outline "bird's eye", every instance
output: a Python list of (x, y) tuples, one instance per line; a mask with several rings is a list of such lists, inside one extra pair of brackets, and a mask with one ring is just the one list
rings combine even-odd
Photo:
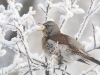
[(46, 28), (50, 27), (48, 26), (50, 25), (46, 25)]

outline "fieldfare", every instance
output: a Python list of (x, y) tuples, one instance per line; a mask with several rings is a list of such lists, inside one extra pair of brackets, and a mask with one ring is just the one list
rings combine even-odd
[(52, 60), (52, 64), (55, 65), (64, 65), (62, 64), (67, 65), (69, 63), (76, 61), (79, 61), (87, 64), (87, 61), (91, 61), (99, 65), (100, 65), (100, 61), (97, 60), (89, 55), (84, 49), (80, 43), (73, 38), (60, 32), (60, 30), (57, 24), (52, 21), (48, 21), (42, 24), (44, 27), (43, 31), (42, 29), (43, 34), (42, 43), (42, 47), (47, 58), (48, 59), (50, 58)]

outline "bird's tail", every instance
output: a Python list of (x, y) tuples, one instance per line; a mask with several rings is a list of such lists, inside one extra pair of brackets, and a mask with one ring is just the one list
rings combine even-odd
[(92, 57), (89, 57), (88, 60), (89, 60), (99, 65), (100, 65), (100, 61)]

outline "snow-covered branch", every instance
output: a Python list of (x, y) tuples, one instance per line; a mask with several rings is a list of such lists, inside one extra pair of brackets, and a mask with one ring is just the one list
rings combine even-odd
[[(4, 67), (0, 69), (0, 74), (3, 75), (8, 75), (8, 74), (17, 70), (19, 71), (19, 72), (19, 75), (25, 75), (29, 73), (31, 74), (29, 75), (33, 75), (33, 73), (34, 71), (43, 70), (46, 72), (50, 72), (51, 74), (52, 75), (54, 73), (55, 74), (57, 74), (56, 69), (64, 73), (64, 74), (71, 75), (65, 70), (58, 67), (53, 67), (52, 64), (48, 63), (48, 61), (45, 61), (45, 58), (42, 58), (41, 55), (36, 54), (38, 53), (34, 53), (34, 54), (30, 52), (29, 47), (27, 41), (29, 34), (35, 31), (37, 31), (45, 28), (43, 27), (45, 26), (38, 25), (37, 21), (34, 18), (35, 13), (36, 15), (36, 11), (32, 9), (34, 8), (32, 7), (30, 7), (28, 13), (27, 13), (22, 16), (20, 16), (19, 12), (23, 6), (21, 3), (15, 3), (15, 0), (7, 0), (8, 4), (7, 10), (3, 5), (0, 5), (0, 56), (2, 56), (6, 54), (6, 51), (1, 47), (7, 47), (15, 52), (15, 56), (12, 65), (11, 63), (8, 67)], [(55, 3), (54, 4), (52, 0), (46, 0), (44, 5), (41, 3), (38, 4), (38, 8), (42, 10), (44, 14), (44, 22), (54, 19), (49, 18), (49, 10), (54, 9), (52, 10), (57, 12), (59, 11), (63, 14), (61, 15), (60, 16), (60, 21), (59, 19), (60, 24), (59, 26), (62, 30), (62, 26), (64, 26), (69, 18), (74, 16), (73, 15), (76, 13), (77, 14), (81, 14), (85, 11), (76, 4), (78, 0), (62, 0), (61, 2)], [(83, 45), (87, 52), (95, 48), (97, 49), (100, 48), (100, 39), (99, 41), (100, 35), (100, 29), (98, 26), (94, 26), (93, 24), (93, 36), (89, 37), (89, 41), (85, 42), (82, 42)], [(86, 14), (78, 32), (76, 35), (76, 39), (79, 39), (81, 36), (87, 24), (90, 17), (99, 10), (100, 6), (100, 4), (99, 2), (96, 6), (95, 4), (96, 0), (91, 0), (91, 4)], [(14, 37), (9, 41), (5, 39), (5, 35), (8, 30), (16, 31), (17, 35), (18, 36)], [(92, 70), (93, 70), (99, 75), (100, 73), (99, 73), (97, 68), (94, 68), (98, 65), (93, 65), (95, 66), (91, 67), (83, 73), (79, 75), (85, 75)], [(51, 69), (56, 71), (53, 72), (53, 73), (51, 73)], [(20, 72), (21, 70), (23, 71), (21, 72)], [(34, 49), (35, 51), (35, 48)], [(24, 60), (25, 59), (27, 60)]]
[[(94, 70), (98, 65), (96, 65), (98, 64), (94, 65), (89, 68), (85, 71), (84, 71), (79, 75), (85, 75)], [(99, 75), (98, 73), (97, 75)]]
[[(0, 7), (0, 13), (1, 11), (0, 16), (1, 16), (0, 19), (0, 25), (2, 30), (3, 28), (3, 32), (6, 33), (8, 30), (17, 31), (17, 35), (16, 39), (15, 37), (10, 40), (12, 41), (8, 41), (4, 39), (4, 35), (0, 34), (0, 42), (2, 45), (7, 47), (13, 50), (17, 53), (19, 52), (23, 55), (24, 53), (25, 57), (27, 57), (29, 68), (31, 71), (31, 65), (32, 59), (28, 53), (32, 53), (28, 51), (30, 50), (29, 49), (26, 41), (27, 39), (25, 37), (26, 35), (34, 31), (35, 30), (41, 29), (42, 28), (41, 26), (37, 26), (35, 21), (33, 17), (33, 16), (35, 13), (35, 12), (31, 6), (28, 13), (23, 15), (24, 16), (20, 16), (18, 11), (21, 9), (22, 5), (19, 3), (15, 3), (15, 1), (9, 0), (7, 0), (8, 4), (8, 6), (7, 11), (2, 4)], [(18, 64), (15, 60), (13, 63), (13, 64), (8, 67), (6, 68), (8, 68), (7, 73), (11, 72), (10, 71), (10, 69), (12, 69), (17, 66), (19, 63)], [(3, 50), (2, 53), (1, 51), (2, 55), (4, 54)], [(32, 73), (30, 70), (30, 74), (32, 75)], [(32, 27), (33, 25), (34, 27), (34, 28)], [(4, 74), (6, 73), (5, 71)], [(22, 47), (19, 47), (20, 46)], [(12, 68), (11, 67), (12, 65)], [(4, 72), (4, 69), (3, 70)]]
[[(89, 52), (90, 51), (94, 50), (95, 49), (100, 49), (100, 38), (99, 40), (100, 36), (100, 28), (98, 26), (94, 26), (95, 34), (95, 38), (94, 40), (94, 35), (90, 36), (88, 41), (87, 42), (85, 41), (82, 42), (83, 47), (84, 45), (85, 50)], [(94, 43), (94, 41), (95, 41), (95, 42)]]
[[(46, 0), (46, 5), (45, 6), (43, 4), (40, 3), (38, 6), (39, 9), (41, 9), (46, 14), (45, 16), (48, 22), (48, 20), (53, 20), (49, 18), (49, 16), (48, 13), (50, 9), (53, 9), (53, 11), (59, 11), (63, 13), (63, 15), (60, 16), (60, 25), (59, 26), (60, 27), (60, 30), (66, 24), (67, 21), (70, 17), (73, 17), (74, 14), (75, 12), (76, 14), (81, 14), (81, 13), (84, 13), (84, 10), (83, 9), (79, 8), (79, 6), (76, 4), (77, 3), (77, 0), (75, 0), (73, 1), (73, 4), (71, 0), (62, 0), (62, 2), (55, 3), (55, 4), (52, 2), (52, 0)], [(72, 4), (71, 3), (72, 3)], [(46, 21), (46, 20), (45, 21)]]
[[(14, 60), (12, 64), (7, 67), (5, 67), (0, 69), (0, 73), (1, 75), (5, 75), (10, 73), (17, 69), (18, 68), (22, 66), (20, 65), (21, 66), (17, 66), (24, 61), (23, 60), (21, 57), (20, 59), (18, 54), (16, 54), (14, 58)], [(23, 63), (23, 65), (24, 65), (24, 64)], [(16, 69), (16, 67), (17, 67), (17, 68)]]
[[(77, 40), (80, 39), (82, 34), (83, 34), (85, 28), (91, 16), (95, 14), (96, 12), (97, 14), (97, 12), (100, 8), (100, 1), (96, 6), (95, 4), (96, 0), (91, 0), (91, 3), (89, 8), (85, 16), (83, 21), (80, 26), (79, 30), (75, 36), (76, 41)], [(94, 5), (95, 5), (95, 6), (94, 7)]]

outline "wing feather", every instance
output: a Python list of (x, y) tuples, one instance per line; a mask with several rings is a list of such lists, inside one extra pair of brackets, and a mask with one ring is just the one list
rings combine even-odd
[(58, 42), (58, 44), (62, 44), (70, 46), (69, 47), (71, 51), (72, 49), (72, 52), (76, 54), (83, 55), (85, 58), (85, 56), (89, 56), (89, 54), (88, 53), (84, 51), (84, 49), (80, 43), (73, 38), (67, 35), (63, 34), (60, 33), (60, 34), (55, 35), (51, 37), (50, 36), (50, 40), (52, 40), (56, 42)]

